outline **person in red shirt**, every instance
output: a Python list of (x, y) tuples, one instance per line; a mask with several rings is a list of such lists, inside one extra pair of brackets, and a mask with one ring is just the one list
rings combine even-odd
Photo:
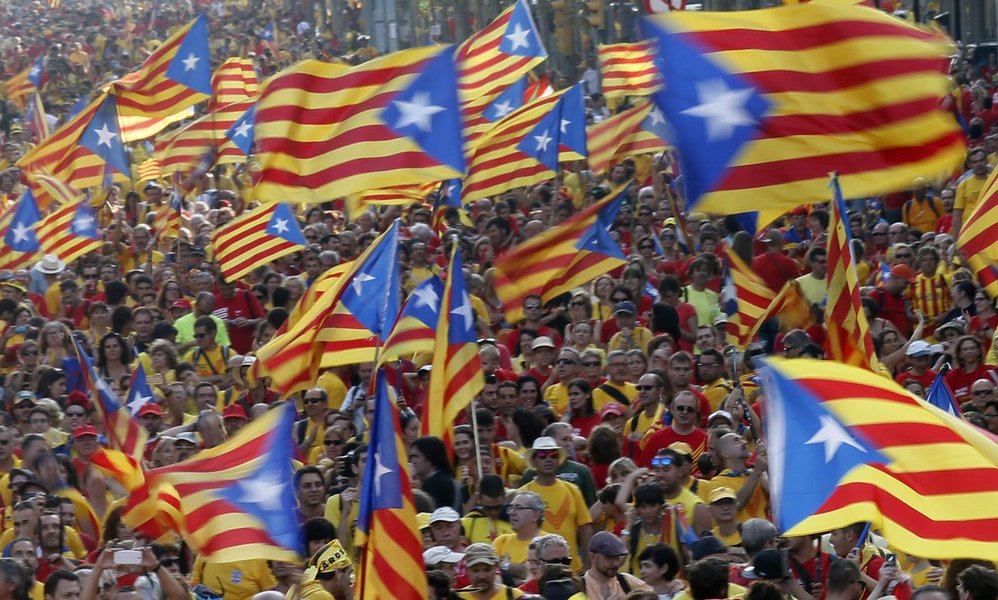
[(698, 410), (699, 401), (691, 391), (681, 391), (674, 396), (672, 409), (673, 421), (669, 426), (651, 433), (645, 440), (639, 465), (647, 468), (660, 449), (668, 448), (672, 444), (676, 442), (686, 442), (692, 450), (693, 464), (697, 461), (700, 455), (706, 450), (707, 434), (695, 425), (699, 421)]
[[(876, 548), (865, 542), (861, 543), (860, 538), (866, 525), (863, 521), (845, 527), (834, 529), (830, 532), (829, 541), (836, 555), (842, 560), (850, 560), (858, 564), (862, 576), (862, 582), (866, 586), (860, 598), (864, 599), (869, 597), (871, 591), (876, 588), (880, 575), (880, 571), (887, 561)], [(907, 582), (902, 582), (895, 585), (892, 589), (886, 590), (899, 600), (908, 600), (911, 596), (911, 589)]]
[(234, 283), (228, 282), (223, 277), (219, 276), (219, 293), (215, 295), (215, 305), (214, 314), (226, 322), (232, 347), (240, 354), (245, 354), (251, 351), (256, 328), (259, 322), (263, 321), (266, 315), (254, 294), (244, 289), (238, 289)]
[(991, 369), (986, 366), (983, 361), (983, 347), (980, 341), (972, 335), (964, 335), (957, 340), (952, 351), (957, 366), (943, 377), (950, 388), (958, 405), (968, 401), (972, 399), (971, 386), (976, 380), (990, 378)]
[(799, 267), (794, 260), (783, 254), (784, 236), (778, 229), (770, 229), (759, 240), (767, 244), (766, 252), (755, 257), (752, 262), (752, 270), (763, 280), (766, 285), (776, 293), (780, 292), (786, 283), (797, 278), (801, 275)]
[(82, 297), (82, 291), (79, 285), (75, 280), (70, 279), (60, 282), (61, 304), (61, 311), (64, 316), (72, 320), (76, 329), (86, 329), (89, 324), (87, 315), (87, 311), (91, 303)]
[(870, 294), (870, 298), (876, 303), (879, 309), (878, 316), (891, 322), (895, 326), (902, 337), (907, 338), (911, 336), (913, 329), (913, 323), (916, 319), (912, 313), (907, 291), (916, 278), (914, 271), (906, 265), (898, 264), (891, 267), (891, 276)]
[(563, 420), (567, 418), (572, 428), (573, 435), (588, 438), (593, 428), (601, 424), (601, 416), (595, 410), (591, 387), (586, 379), (576, 378), (568, 383), (568, 394), (569, 404)]
[(929, 388), (937, 375), (937, 372), (931, 369), (932, 347), (926, 342), (921, 340), (917, 340), (910, 343), (906, 352), (907, 359), (910, 366), (909, 370), (903, 372), (897, 375), (896, 380), (898, 384), (904, 385), (906, 381), (913, 380), (918, 381), (925, 389)]

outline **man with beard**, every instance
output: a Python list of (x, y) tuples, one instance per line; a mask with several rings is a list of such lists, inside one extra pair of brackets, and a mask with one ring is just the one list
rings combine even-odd
[(582, 575), (583, 591), (586, 597), (591, 600), (621, 600), (633, 590), (651, 590), (651, 588), (641, 580), (629, 574), (619, 572), (628, 554), (627, 546), (611, 532), (602, 531), (593, 535), (589, 543), (590, 568)]
[(62, 521), (59, 515), (54, 513), (44, 513), (39, 519), (39, 535), (41, 554), (36, 575), (38, 581), (44, 583), (51, 573), (60, 569), (71, 571), (75, 570), (79, 562), (68, 559), (64, 554), (70, 552), (64, 543), (65, 536)]
[(27, 587), (31, 598), (37, 598), (43, 595), (43, 584), (37, 580), (36, 576), (38, 568), (38, 560), (35, 544), (30, 538), (22, 537), (15, 540), (10, 547), (10, 555), (24, 571), (24, 574), (28, 581)]

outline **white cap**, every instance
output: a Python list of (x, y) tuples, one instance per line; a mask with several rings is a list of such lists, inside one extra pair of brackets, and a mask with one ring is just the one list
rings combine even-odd
[(731, 413), (727, 411), (723, 410), (717, 410), (709, 415), (707, 422), (708, 424), (716, 418), (719, 417), (726, 419), (730, 424), (734, 424), (734, 419)]
[(423, 556), (425, 565), (435, 565), (441, 563), (458, 563), (463, 559), (464, 554), (456, 552), (445, 546), (434, 546), (424, 551)]
[(460, 516), (457, 511), (450, 507), (442, 507), (435, 510), (430, 517), (430, 524), (437, 522), (456, 522), (460, 520)]

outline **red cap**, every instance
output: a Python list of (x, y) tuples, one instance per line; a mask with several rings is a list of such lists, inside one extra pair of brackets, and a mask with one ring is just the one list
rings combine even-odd
[(808, 213), (808, 208), (805, 206), (799, 206), (788, 213), (792, 216), (802, 216), (800, 215), (806, 216)]
[(231, 404), (225, 407), (222, 414), (223, 419), (234, 418), (240, 418), (247, 419), (248, 416), (244, 408), (238, 404)]
[(911, 268), (903, 264), (893, 265), (891, 269), (891, 276), (904, 279), (913, 284), (916, 280), (916, 274)]
[(68, 396), (66, 402), (67, 406), (74, 405), (78, 405), (90, 409), (91, 404), (87, 396), (79, 390), (73, 390)]
[(188, 299), (181, 298), (175, 301), (174, 301), (170, 308), (172, 309), (175, 308), (189, 309), (193, 307)]
[(151, 415), (161, 416), (165, 415), (162, 409), (156, 402), (149, 402), (140, 407), (138, 414), (139, 417), (152, 414)]
[(72, 439), (76, 440), (82, 437), (90, 435), (94, 436), (98, 436), (98, 432), (96, 428), (91, 425), (86, 424), (77, 427), (73, 430), (72, 435)]
[(608, 415), (613, 414), (619, 416), (623, 415), (626, 411), (626, 407), (622, 404), (617, 402), (610, 402), (603, 406), (600, 412), (600, 418), (603, 419)]

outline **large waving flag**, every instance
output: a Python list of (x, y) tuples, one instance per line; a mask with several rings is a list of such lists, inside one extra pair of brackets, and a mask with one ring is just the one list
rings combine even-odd
[(44, 75), (43, 64), (45, 56), (43, 55), (31, 66), (16, 74), (3, 83), (3, 92), (6, 99), (15, 103), (18, 107), (22, 109), (26, 107), (28, 96), (34, 92), (41, 89)]
[(297, 562), (304, 553), (293, 488), (294, 426), (296, 415), (292, 404), (285, 404), (254, 420), (231, 439), (216, 447), (201, 451), (186, 461), (148, 472), (149, 486), (155, 492), (160, 481), (172, 485), (179, 497), (183, 520), (184, 539), (194, 550), (213, 562), (232, 562), (256, 559)]
[(216, 70), (211, 79), (212, 96), (207, 108), (209, 112), (232, 103), (255, 99), (259, 92), (259, 83), (254, 64), (252, 59), (235, 57), (229, 57)]
[(825, 322), (828, 333), (829, 358), (845, 363), (876, 370), (878, 363), (874, 349), (870, 328), (860, 301), (858, 275), (850, 243), (852, 237), (849, 231), (847, 212), (838, 179), (833, 176), (833, 195), (828, 232), (827, 261), (827, 301), (825, 307)]
[[(844, 186), (859, 198), (908, 188), (914, 176), (952, 171), (965, 158), (965, 138), (954, 120), (939, 105), (949, 86), (946, 74), (953, 46), (939, 34), (928, 32), (879, 11), (860, 6), (828, 6), (811, 3), (770, 9), (722, 13), (676, 12), (646, 19), (647, 36), (658, 41), (658, 64), (668, 88), (652, 96), (672, 126), (685, 180), (686, 197), (691, 209), (727, 215), (763, 209), (789, 209), (802, 203), (824, 201), (828, 171), (839, 171)], [(902, 93), (882, 93), (888, 88)]]
[(307, 293), (292, 312), (287, 329), (257, 351), (258, 360), (270, 375), (273, 388), (287, 394), (312, 384), (322, 368), (375, 360), (375, 348), (386, 338), (398, 317), (399, 307), (399, 282), (397, 244), (400, 223), (397, 219), (390, 228), (380, 236), (352, 263), (325, 275), (313, 284), (323, 289), (315, 294)]
[(993, 169), (981, 192), (977, 203), (963, 224), (956, 243), (961, 253), (965, 258), (976, 275), (978, 280), (992, 298), (998, 295), (998, 235), (994, 235), (998, 227), (998, 169)]
[(556, 227), (515, 247), (495, 262), (496, 274), (494, 281), (496, 292), (503, 304), (506, 317), (510, 322), (517, 322), (523, 318), (522, 302), (529, 294), (537, 294), (548, 301), (578, 286), (583, 285), (625, 263), (627, 259), (608, 231), (626, 194), (626, 186), (613, 191), (600, 201)]
[(769, 481), (775, 521), (781, 533), (791, 536), (816, 533), (867, 521), (896, 548), (908, 554), (934, 559), (968, 556), (998, 561), (998, 438), (932, 406), (906, 392), (893, 381), (865, 370), (834, 362), (805, 359), (782, 360), (775, 358), (767, 360), (761, 375), (767, 398), (766, 428), (769, 459)]
[(186, 174), (196, 171), (206, 156), (210, 157), (213, 164), (221, 165), (246, 162), (246, 154), (226, 135), (248, 110), (254, 106), (254, 100), (245, 100), (223, 106), (159, 138), (155, 146), (155, 157), (160, 161), (162, 174), (177, 172)]
[(461, 412), (467, 408), (484, 387), (484, 377), (478, 352), (475, 315), (466, 287), (459, 244), (454, 243), (452, 254), (439, 311), (427, 399), (421, 419), (421, 434), (441, 437), (448, 447), (452, 447), (453, 426)]
[(405, 49), (345, 70), (316, 60), (307, 60), (290, 67), (270, 80), (260, 97), (256, 112), (255, 134), (261, 171), (256, 190), (260, 197), (280, 198), (288, 202), (320, 202), (373, 189), (459, 177), (465, 172), (464, 144), (458, 105), (457, 78), (453, 47)]
[(587, 134), (589, 151), (589, 167), (595, 173), (607, 172), (611, 167), (629, 156), (659, 152), (665, 150), (668, 145), (664, 118), (660, 110), (649, 102), (644, 102), (589, 127)]
[(435, 333), (439, 317), (441, 303), (444, 292), (444, 284), (435, 274), (417, 285), (402, 306), (398, 319), (384, 344), (380, 357), (381, 360), (392, 360), (411, 357), (416, 354), (431, 353), (434, 349)]
[(82, 197), (78, 202), (65, 205), (45, 217), (39, 224), (37, 228), (38, 239), (42, 253), (55, 255), (68, 264), (82, 256), (99, 250), (103, 243), (103, 233), (99, 230), (96, 212)]
[(490, 123), (496, 121), (524, 103), (527, 75), (546, 58), (547, 54), (526, 0), (516, 0), (485, 28), (473, 34), (458, 47), (457, 56), (459, 75), (462, 118), (469, 152), (476, 146), (481, 136), (490, 129)]
[(468, 203), (481, 198), (491, 197), (513, 188), (534, 184), (556, 176), (559, 161), (586, 158), (584, 98), (579, 84), (567, 89), (525, 105), (493, 125), (489, 132), (481, 138), (472, 156), (462, 192), (463, 202)]
[(635, 43), (623, 43), (597, 46), (597, 52), (602, 74), (602, 92), (606, 98), (622, 98), (628, 96), (649, 96), (662, 87), (662, 77), (654, 63), (655, 52), (654, 41), (647, 40)]
[(221, 270), (227, 281), (234, 281), (256, 268), (293, 252), (303, 249), (306, 243), (296, 218), (289, 205), (281, 203), (263, 205), (241, 215), (213, 233), (212, 246)]
[(209, 98), (212, 91), (207, 17), (202, 14), (173, 34), (147, 58), (137, 71), (111, 83), (111, 91), (117, 98), (118, 110), (122, 116), (163, 117), (173, 115)]
[(147, 539), (155, 540), (167, 535), (174, 535), (182, 530), (183, 518), (179, 496), (172, 485), (162, 481), (158, 482), (154, 490), (147, 483), (146, 472), (139, 460), (120, 451), (102, 447), (91, 459), (92, 463), (117, 481), (129, 492), (125, 501), (121, 520), (133, 531), (143, 534)]
[(90, 397), (96, 400), (95, 405), (105, 429), (109, 446), (137, 460), (141, 460), (148, 436), (146, 430), (133, 419), (129, 411), (119, 400), (116, 395), (108, 386), (104, 379), (98, 376), (94, 369), (94, 362), (80, 346), (78, 341), (73, 337), (76, 356), (80, 363), (83, 381)]
[(362, 547), (362, 558), (355, 588), (357, 597), (366, 600), (425, 600), (428, 595), (422, 551), (422, 540), (418, 527), (406, 459), (407, 453), (403, 439), (397, 410), (391, 399), (383, 370), (378, 370), (375, 384), (375, 406), (366, 464), (361, 484), (356, 545)]
[(725, 246), (726, 271), (721, 296), (722, 307), (727, 315), (727, 334), (729, 343), (733, 343), (739, 350), (743, 350), (752, 340), (762, 323), (769, 315), (769, 308), (777, 295), (751, 269), (730, 246)]

